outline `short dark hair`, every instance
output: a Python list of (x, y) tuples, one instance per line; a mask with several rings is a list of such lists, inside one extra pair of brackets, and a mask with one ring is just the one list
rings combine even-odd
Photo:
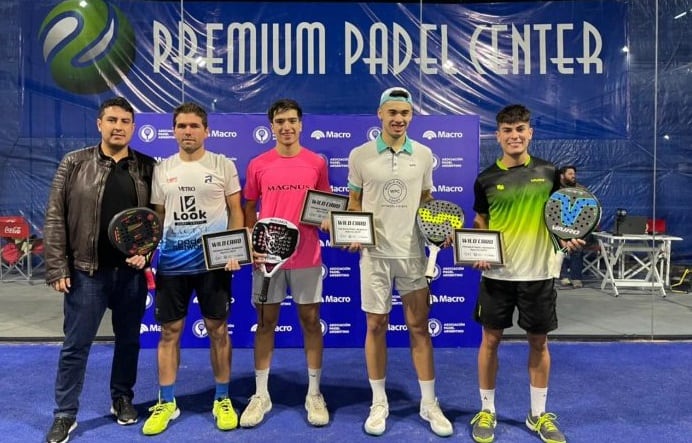
[(292, 99), (284, 98), (276, 101), (271, 105), (267, 113), (268, 118), (271, 123), (273, 118), (276, 114), (285, 112), (291, 110), (296, 110), (299, 119), (302, 120), (302, 109), (298, 103), (298, 102)]
[(523, 105), (519, 104), (515, 104), (507, 106), (497, 113), (496, 118), (498, 128), (501, 124), (513, 124), (523, 122), (530, 123), (531, 115), (530, 110)]
[(128, 112), (132, 114), (132, 119), (134, 122), (134, 110), (132, 106), (125, 98), (121, 97), (115, 97), (105, 101), (100, 105), (98, 114), (98, 118), (101, 119), (105, 113), (105, 109), (111, 107), (119, 107)]
[(173, 127), (177, 126), (176, 125), (177, 116), (182, 113), (189, 114), (194, 114), (198, 116), (202, 119), (202, 123), (205, 129), (208, 127), (208, 115), (205, 109), (198, 104), (193, 102), (187, 102), (180, 105), (174, 110), (173, 117)]
[(558, 169), (559, 174), (563, 175), (564, 174), (570, 169), (574, 170), (574, 171), (576, 175), (577, 170), (576, 166), (572, 165), (565, 165)]

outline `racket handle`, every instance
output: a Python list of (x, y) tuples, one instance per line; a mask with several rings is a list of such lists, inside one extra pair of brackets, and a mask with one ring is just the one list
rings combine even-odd
[(429, 245), (429, 254), (427, 263), (426, 267), (425, 276), (429, 284), (431, 282), (434, 276), (435, 266), (438, 253), (440, 249), (437, 245)]
[(147, 285), (147, 287), (148, 291), (152, 291), (156, 289), (155, 279), (151, 267), (148, 267), (144, 269), (144, 273)]
[(264, 277), (263, 279), (262, 288), (259, 297), (259, 303), (263, 303), (267, 302), (268, 296), (267, 298), (269, 288), (270, 278), (268, 277)]

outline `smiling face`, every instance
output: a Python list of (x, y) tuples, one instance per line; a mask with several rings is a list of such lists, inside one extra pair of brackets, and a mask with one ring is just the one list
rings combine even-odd
[(112, 155), (126, 148), (131, 140), (134, 132), (134, 117), (132, 113), (118, 106), (111, 106), (103, 109), (103, 115), (97, 119), (97, 128), (101, 134), (102, 140), (101, 144), (102, 148), (107, 154)]
[(202, 117), (194, 113), (179, 113), (176, 117), (175, 121), (174, 132), (178, 144), (181, 151), (190, 156), (203, 153), (204, 142), (208, 134), (208, 130), (203, 121)]
[(503, 152), (503, 160), (510, 160), (507, 165), (524, 163), (528, 156), (528, 149), (533, 133), (533, 129), (528, 122), (517, 122), (515, 123), (500, 123), (496, 132), (496, 138)]
[(407, 129), (413, 117), (413, 109), (410, 103), (391, 100), (382, 104), (378, 110), (378, 116), (382, 123), (382, 133), (383, 139), (391, 145), (391, 141), (399, 139), (406, 134)]
[(280, 148), (284, 148), (288, 149), (300, 146), (300, 136), (302, 129), (302, 121), (296, 109), (288, 109), (282, 112), (276, 112), (273, 116), (271, 122), (271, 128), (274, 134)]

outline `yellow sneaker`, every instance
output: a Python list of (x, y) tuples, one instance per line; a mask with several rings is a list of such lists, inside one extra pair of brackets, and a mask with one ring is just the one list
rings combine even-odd
[(148, 410), (153, 413), (150, 416), (145, 422), (142, 429), (143, 435), (156, 435), (161, 433), (166, 430), (169, 422), (179, 417), (180, 411), (177, 407), (175, 399), (171, 402), (162, 402), (160, 401)]
[(216, 420), (216, 425), (218, 429), (225, 431), (235, 429), (238, 425), (238, 416), (232, 405), (231, 399), (227, 398), (222, 399), (218, 399), (214, 401), (213, 409), (212, 413)]

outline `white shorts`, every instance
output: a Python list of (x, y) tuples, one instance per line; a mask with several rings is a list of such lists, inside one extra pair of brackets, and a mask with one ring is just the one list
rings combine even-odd
[[(287, 296), (287, 291), (290, 287), (290, 292), (294, 303), (299, 304), (310, 304), (322, 302), (322, 290), (323, 286), (322, 275), (322, 266), (297, 269), (279, 269), (271, 278), (268, 293), (267, 303), (281, 303)], [(259, 303), (258, 299), (261, 291), (264, 276), (261, 270), (255, 269), (253, 272), (253, 295), (252, 299), (254, 304)]]
[(401, 296), (427, 287), (427, 281), (425, 277), (425, 268), (427, 259), (425, 257), (419, 258), (392, 259), (376, 258), (368, 256), (361, 256), (359, 265), (361, 280), (361, 309), (366, 312), (377, 314), (388, 314), (392, 307), (392, 291), (394, 287)]

